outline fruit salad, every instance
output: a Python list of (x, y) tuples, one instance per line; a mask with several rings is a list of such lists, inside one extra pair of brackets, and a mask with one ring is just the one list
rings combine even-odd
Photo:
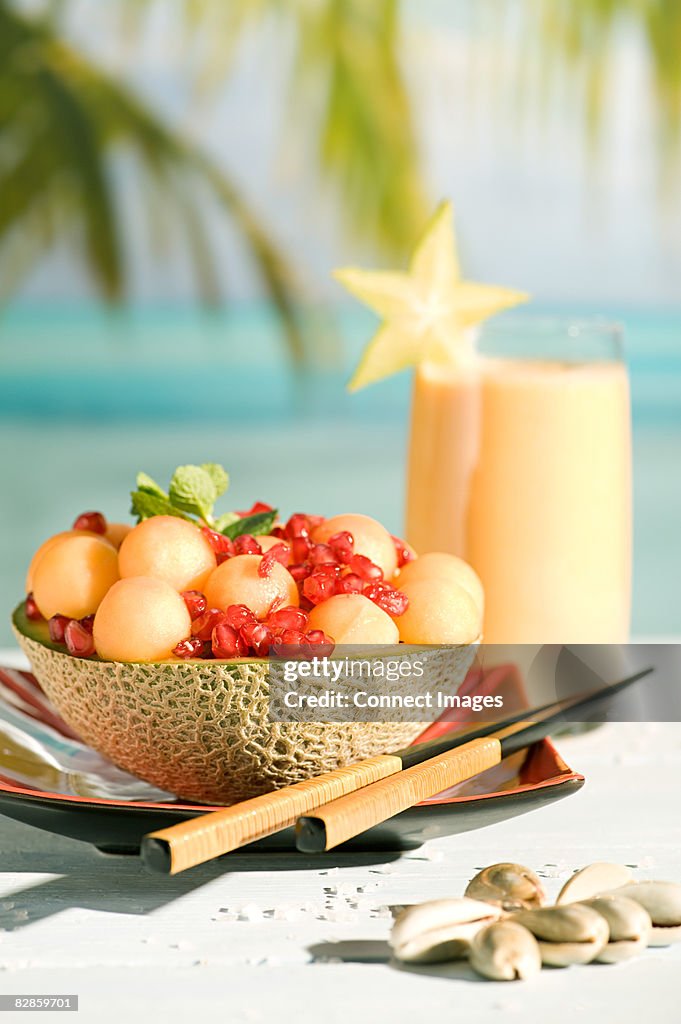
[(227, 487), (228, 476), (218, 464), (178, 467), (166, 492), (146, 474), (139, 474), (131, 502), (137, 525), (109, 522), (100, 511), (79, 514), (71, 529), (56, 533), (38, 548), (28, 568), (24, 611), (29, 620), (46, 623), (50, 641), (74, 657), (123, 662), (259, 658), (295, 652), (302, 657), (329, 655), (337, 644), (468, 644), (480, 635), (483, 609), (483, 589), (473, 569), (455, 555), (433, 552), (420, 555), (373, 518), (359, 513), (345, 513), (329, 517), (297, 511), (285, 520), (274, 506), (258, 500), (250, 509), (216, 516), (213, 505)]

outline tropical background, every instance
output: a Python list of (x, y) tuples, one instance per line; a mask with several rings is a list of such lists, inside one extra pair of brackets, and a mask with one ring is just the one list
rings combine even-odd
[(8, 614), (20, 595), (29, 551), (88, 507), (121, 519), (138, 468), (164, 480), (179, 462), (220, 461), (231, 471), (234, 508), (269, 499), (288, 511), (362, 509), (400, 531), (409, 382), (404, 375), (350, 397), (342, 387), (372, 324), (369, 316), (346, 302), (329, 273), (339, 263), (400, 265), (438, 198), (454, 200), (465, 276), (530, 290), (538, 313), (582, 317), (596, 314), (624, 322), (633, 389), (635, 480), (635, 635), (662, 636), (681, 633), (677, 590), (681, 556), (681, 11), (675, 0), (173, 0), (0, 0), (0, 643), (9, 641)]

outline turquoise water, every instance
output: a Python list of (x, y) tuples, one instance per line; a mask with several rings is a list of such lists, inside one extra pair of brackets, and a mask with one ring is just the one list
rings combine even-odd
[[(352, 507), (376, 516), (397, 533), (402, 529), (405, 442), (409, 381), (404, 375), (352, 397), (341, 386), (367, 333), (368, 321), (359, 316), (340, 318), (335, 350), (320, 330), (314, 353), (317, 368), (302, 376), (293, 374), (272, 321), (258, 309), (203, 317), (183, 311), (165, 310), (112, 319), (83, 310), (15, 311), (0, 326), (0, 644), (9, 642), (8, 613), (20, 595), (29, 553), (48, 535), (65, 526), (84, 508), (102, 508), (113, 518), (127, 516), (129, 490), (140, 467), (164, 481), (178, 463), (215, 460), (230, 468), (232, 484), (227, 507), (247, 507), (255, 498), (278, 501), (287, 513), (302, 507), (328, 513)], [(677, 596), (681, 557), (681, 314), (638, 313), (625, 315), (633, 401), (635, 482), (635, 573), (634, 630), (638, 634), (681, 634), (681, 604)]]

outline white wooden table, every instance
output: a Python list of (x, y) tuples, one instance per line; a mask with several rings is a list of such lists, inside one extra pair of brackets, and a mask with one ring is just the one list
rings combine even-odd
[[(681, 880), (681, 724), (620, 724), (559, 742), (568, 764), (586, 774), (588, 783), (577, 795), (529, 815), (444, 841), (380, 864), (347, 855), (338, 866), (293, 855), (234, 855), (171, 880), (147, 875), (135, 858), (106, 857), (90, 847), (0, 818), (0, 993), (79, 993), (79, 1020), (105, 1023), (132, 1020), (251, 1022), (267, 1021), (328, 1022), (501, 1021), (589, 1022), (626, 1024), (648, 1019), (676, 1024), (680, 1018), (681, 946), (651, 950), (630, 963), (544, 971), (530, 983), (494, 984), (477, 979), (464, 964), (411, 970), (390, 962), (386, 942), (391, 922), (390, 906), (461, 894), (468, 879), (484, 864), (509, 859), (535, 867), (553, 894), (574, 869), (596, 859), (632, 864), (636, 877)], [(34, 1018), (10, 1012), (0, 1022)]]

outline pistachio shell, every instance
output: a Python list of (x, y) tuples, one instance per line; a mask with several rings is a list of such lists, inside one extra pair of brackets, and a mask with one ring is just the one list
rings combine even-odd
[(681, 885), (670, 881), (652, 881), (632, 882), (601, 895), (623, 896), (640, 904), (648, 913), (652, 921), (652, 931), (648, 942), (648, 946), (664, 946), (681, 942)]
[(506, 911), (537, 908), (544, 905), (546, 897), (541, 881), (532, 870), (520, 864), (503, 862), (484, 867), (469, 883), (465, 892), (466, 896), (500, 905)]
[(395, 920), (389, 941), (396, 958), (405, 962), (432, 963), (461, 958), (467, 956), (471, 941), (479, 930), (500, 917), (502, 911), (497, 907), (474, 899), (459, 898), (431, 901), (408, 907)]
[(500, 920), (479, 930), (471, 943), (469, 955), (470, 965), (481, 975), (492, 980), (503, 981), (523, 979), (533, 976), (541, 970), (541, 955), (537, 941), (528, 929), (510, 920)]
[(609, 932), (607, 923), (603, 917), (593, 909), (581, 904), (566, 905), (519, 912), (510, 919), (524, 926), (534, 934), (538, 941), (543, 964), (555, 966), (566, 966), (579, 963), (589, 963), (598, 956), (608, 942)]
[(613, 963), (633, 957), (647, 946), (651, 935), (652, 927), (650, 916), (643, 906), (624, 896), (602, 896), (583, 902), (585, 906), (591, 907), (605, 918), (609, 929), (609, 942), (594, 959), (601, 963)]
[(603, 891), (610, 890), (620, 887), (632, 881), (633, 877), (631, 870), (623, 865), (605, 862), (594, 862), (575, 872), (562, 888), (556, 900), (557, 905), (583, 901), (596, 896)]

